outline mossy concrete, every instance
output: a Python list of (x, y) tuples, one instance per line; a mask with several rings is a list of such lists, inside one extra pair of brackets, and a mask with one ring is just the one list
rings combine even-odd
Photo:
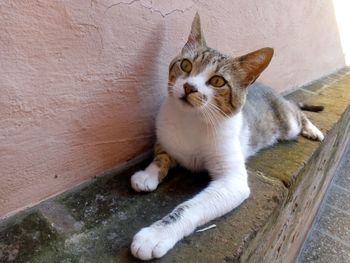
[(39, 211), (33, 211), (17, 222), (16, 219), (5, 227), (2, 226), (0, 234), (0, 256), (1, 262), (26, 262), (31, 260), (35, 254), (45, 253), (45, 251), (50, 249), (55, 246), (59, 238), (57, 232), (42, 216)]
[[(330, 179), (332, 174), (324, 172), (322, 149), (327, 149), (327, 144), (332, 145), (333, 156), (338, 156), (337, 150), (347, 135), (341, 134), (344, 120), (341, 116), (349, 105), (350, 97), (350, 69), (345, 69), (333, 75), (294, 92), (286, 97), (294, 100), (325, 105), (325, 111), (321, 113), (307, 113), (311, 120), (326, 133), (330, 133), (326, 138), (325, 143), (310, 141), (300, 137), (296, 141), (283, 143), (263, 151), (248, 161), (249, 181), (252, 191), (251, 197), (238, 208), (225, 216), (210, 223), (216, 224), (216, 228), (192, 235), (184, 239), (159, 262), (259, 262), (261, 256), (269, 249), (283, 257), (285, 247), (283, 237), (290, 242), (291, 234), (283, 231), (283, 220), (291, 216), (288, 224), (294, 232), (298, 224), (292, 223), (300, 218), (305, 203), (317, 210), (317, 202), (308, 202), (306, 195), (311, 193), (303, 190), (315, 183), (316, 199), (322, 198), (322, 190)], [(146, 166), (149, 159), (123, 171), (95, 179), (88, 185), (63, 194), (2, 222), (0, 226), (0, 262), (138, 262), (130, 254), (129, 248), (133, 235), (141, 228), (159, 219), (170, 211), (178, 204), (202, 190), (210, 182), (206, 173), (193, 174), (181, 168), (175, 168), (155, 192), (146, 194), (136, 193), (131, 189), (129, 181), (131, 175), (137, 170)], [(319, 179), (312, 177), (307, 171), (318, 171)], [(337, 157), (329, 158), (327, 164), (336, 163)], [(275, 241), (283, 246), (279, 248), (270, 243)]]
[[(27, 242), (16, 245), (17, 250), (28, 254), (25, 259), (31, 262), (131, 262), (135, 261), (129, 251), (129, 245), (134, 234), (141, 228), (162, 217), (178, 204), (203, 189), (209, 181), (208, 174), (191, 174), (186, 170), (179, 168), (173, 171), (158, 191), (148, 194), (137, 194), (129, 186), (130, 175), (136, 170), (147, 165), (143, 163), (138, 167), (134, 167), (119, 176), (97, 179), (94, 183), (82, 190), (64, 195), (37, 206), (38, 212), (19, 215), (22, 219), (12, 218), (13, 222), (7, 222), (7, 226), (3, 228), (0, 244), (4, 242), (11, 244), (13, 237), (12, 228), (23, 228), (17, 232), (27, 237), (29, 232), (51, 229), (55, 231), (51, 240), (45, 240), (49, 246), (34, 251)], [(287, 192), (282, 183), (277, 180), (267, 178), (258, 173), (250, 173), (250, 184), (254, 195), (238, 209), (220, 219), (213, 221), (218, 227), (202, 233), (197, 233), (185, 239), (159, 262), (194, 262), (201, 261), (211, 262), (218, 260), (231, 262), (239, 258), (248, 240), (250, 240), (268, 219), (282, 204)], [(27, 224), (30, 218), (41, 221), (41, 226)], [(1, 259), (8, 263), (15, 258), (3, 253)], [(236, 251), (232, 250), (232, 243), (236, 247)], [(62, 212), (62, 205), (66, 208)], [(221, 244), (218, 247), (212, 244)], [(226, 253), (230, 250), (235, 253)], [(57, 210), (61, 213), (58, 217)], [(193, 257), (194, 252), (197, 256)]]

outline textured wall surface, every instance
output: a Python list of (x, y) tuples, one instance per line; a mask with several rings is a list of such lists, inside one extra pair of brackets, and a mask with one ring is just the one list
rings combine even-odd
[(154, 117), (166, 92), (168, 63), (186, 41), (192, 19), (197, 10), (201, 16), (203, 29), (208, 45), (229, 54), (240, 55), (265, 46), (275, 47), (275, 55), (270, 66), (260, 79), (280, 91), (287, 91), (334, 71), (344, 65), (344, 58), (340, 43), (332, 1), (312, 0), (308, 1), (252, 0), (229, 1), (147, 0), (120, 1), (114, 0), (34, 1), (4, 0), (0, 4), (0, 218), (72, 187), (121, 163), (140, 154), (151, 147), (154, 136)]

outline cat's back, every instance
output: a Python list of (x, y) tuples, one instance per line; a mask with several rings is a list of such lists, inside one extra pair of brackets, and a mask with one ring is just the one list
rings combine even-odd
[(272, 145), (278, 140), (282, 139), (289, 136), (291, 123), (291, 114), (295, 109), (295, 105), (285, 99), (275, 91), (269, 87), (261, 83), (257, 82), (250, 86), (248, 92), (245, 105), (242, 110), (244, 121), (244, 128), (249, 130), (249, 150), (246, 155), (250, 156), (262, 148)]
[(263, 123), (269, 121), (272, 125), (270, 117), (278, 115), (281, 107), (285, 106), (286, 100), (279, 94), (269, 87), (261, 83), (257, 82), (249, 87), (247, 96), (245, 104), (242, 110), (244, 118), (248, 120), (250, 124), (260, 118)]
[(250, 104), (258, 106), (263, 107), (264, 110), (267, 110), (271, 108), (271, 102), (277, 101), (284, 100), (284, 98), (270, 87), (262, 83), (258, 82), (256, 82), (248, 88), (247, 99), (246, 103), (244, 108), (247, 108)]

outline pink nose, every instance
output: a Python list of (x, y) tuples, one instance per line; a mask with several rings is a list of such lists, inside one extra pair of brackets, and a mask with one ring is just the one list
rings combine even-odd
[(191, 93), (199, 91), (195, 88), (195, 87), (188, 83), (186, 83), (183, 85), (185, 94), (188, 95)]

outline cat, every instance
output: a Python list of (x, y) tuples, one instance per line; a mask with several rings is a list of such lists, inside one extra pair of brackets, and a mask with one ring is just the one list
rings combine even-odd
[(146, 260), (162, 257), (180, 240), (194, 231), (197, 227), (225, 214), (237, 207), (250, 196), (245, 160), (263, 148), (270, 146), (279, 141), (294, 140), (300, 133), (310, 139), (322, 141), (324, 137), (321, 131), (310, 122), (299, 108), (308, 109), (307, 105), (297, 105), (288, 101), (268, 87), (255, 81), (270, 62), (273, 55), (273, 48), (263, 48), (237, 58), (227, 56), (207, 46), (200, 25), (200, 18), (197, 12), (194, 18), (188, 40), (179, 55), (172, 60), (169, 67), (168, 95), (161, 107), (156, 120), (156, 130), (157, 140), (154, 159), (150, 165), (143, 171), (136, 172), (130, 179), (133, 190), (147, 192), (155, 190), (160, 182), (167, 176), (169, 170), (178, 164), (194, 172), (207, 170), (212, 180), (204, 190), (189, 200), (179, 205), (170, 213), (160, 220), (142, 229), (134, 236), (131, 246), (131, 253), (139, 259)]

